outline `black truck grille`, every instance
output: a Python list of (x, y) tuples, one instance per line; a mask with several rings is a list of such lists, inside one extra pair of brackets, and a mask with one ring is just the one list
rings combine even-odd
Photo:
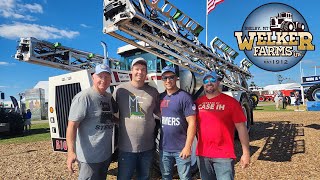
[(58, 86), (56, 86), (56, 98), (55, 96), (56, 107), (55, 107), (57, 115), (57, 120), (60, 137), (61, 138), (66, 138), (66, 131), (67, 129), (69, 112), (73, 97), (78, 93), (81, 91), (80, 83), (75, 83), (71, 84)]

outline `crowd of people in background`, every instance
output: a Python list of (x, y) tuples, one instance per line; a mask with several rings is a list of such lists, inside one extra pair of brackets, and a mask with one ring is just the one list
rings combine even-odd
[[(276, 91), (274, 97), (275, 106), (276, 110), (280, 110), (282, 107), (282, 109), (286, 109), (287, 106), (290, 105), (291, 100), (290, 98), (292, 97), (288, 96), (284, 96), (282, 92), (280, 91)], [(300, 111), (300, 106), (302, 102), (302, 97), (299, 91), (294, 91), (292, 96), (294, 97), (293, 102), (294, 106), (296, 107), (295, 110), (296, 111)]]

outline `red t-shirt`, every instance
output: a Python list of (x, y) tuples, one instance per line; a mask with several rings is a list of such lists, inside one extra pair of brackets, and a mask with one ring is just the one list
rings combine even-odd
[(201, 156), (212, 158), (236, 158), (234, 151), (234, 141), (235, 123), (245, 122), (246, 118), (241, 107), (240, 103), (235, 99), (222, 93), (217, 96), (213, 98), (209, 99), (205, 95), (196, 100), (197, 109), (198, 111), (197, 115), (198, 129), (198, 141), (196, 155)]

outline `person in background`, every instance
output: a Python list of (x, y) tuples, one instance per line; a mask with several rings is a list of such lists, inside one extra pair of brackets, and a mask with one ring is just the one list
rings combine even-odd
[(295, 96), (295, 102), (294, 103), (296, 107), (296, 110), (294, 111), (300, 111), (300, 107), (302, 98), (299, 92), (300, 91), (295, 91), (294, 98)]
[[(24, 125), (25, 129), (25, 132), (30, 132), (31, 130), (31, 120), (32, 114), (30, 110), (31, 109), (27, 109), (27, 112), (25, 114), (25, 118), (24, 116), (25, 120)], [(29, 130), (28, 128), (29, 126)]]
[(112, 137), (114, 124), (113, 119), (113, 113), (117, 113), (117, 106), (110, 93), (106, 92), (107, 88), (110, 86), (111, 80), (111, 71), (107, 64), (98, 64), (95, 68), (95, 72), (92, 76), (93, 84), (91, 88), (83, 90), (73, 98), (69, 113), (69, 119), (66, 136), (68, 149), (67, 156), (67, 166), (70, 173), (74, 173), (73, 164), (77, 160), (79, 168), (79, 179), (86, 179), (105, 180), (107, 175), (108, 168), (111, 162), (112, 148)]
[(160, 138), (160, 167), (162, 175), (162, 179), (167, 180), (172, 180), (173, 174), (173, 168), (175, 163), (177, 164), (177, 168), (180, 179), (185, 180), (191, 180), (191, 150), (196, 131), (196, 107), (190, 94), (178, 88), (176, 84), (177, 78), (174, 67), (166, 66), (162, 71), (162, 78), (166, 91), (160, 94), (161, 123), (162, 124)]
[(243, 153), (240, 160), (242, 168), (248, 167), (250, 161), (249, 140), (248, 132), (245, 123), (247, 120), (239, 103), (239, 102), (232, 97), (222, 93), (219, 89), (220, 81), (215, 71), (211, 71), (204, 75), (203, 80), (203, 84), (205, 93), (206, 94), (196, 100), (197, 109), (198, 135), (198, 141), (196, 153), (198, 157), (198, 166), (200, 170), (201, 179), (206, 180), (211, 180), (220, 179), (233, 180), (235, 174), (234, 167), (236, 156), (234, 150), (234, 139), (235, 129), (237, 130), (241, 144)]

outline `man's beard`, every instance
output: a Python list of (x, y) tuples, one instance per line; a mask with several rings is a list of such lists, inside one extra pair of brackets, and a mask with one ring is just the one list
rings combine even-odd
[(211, 90), (205, 90), (206, 94), (214, 94), (215, 90), (213, 89)]

